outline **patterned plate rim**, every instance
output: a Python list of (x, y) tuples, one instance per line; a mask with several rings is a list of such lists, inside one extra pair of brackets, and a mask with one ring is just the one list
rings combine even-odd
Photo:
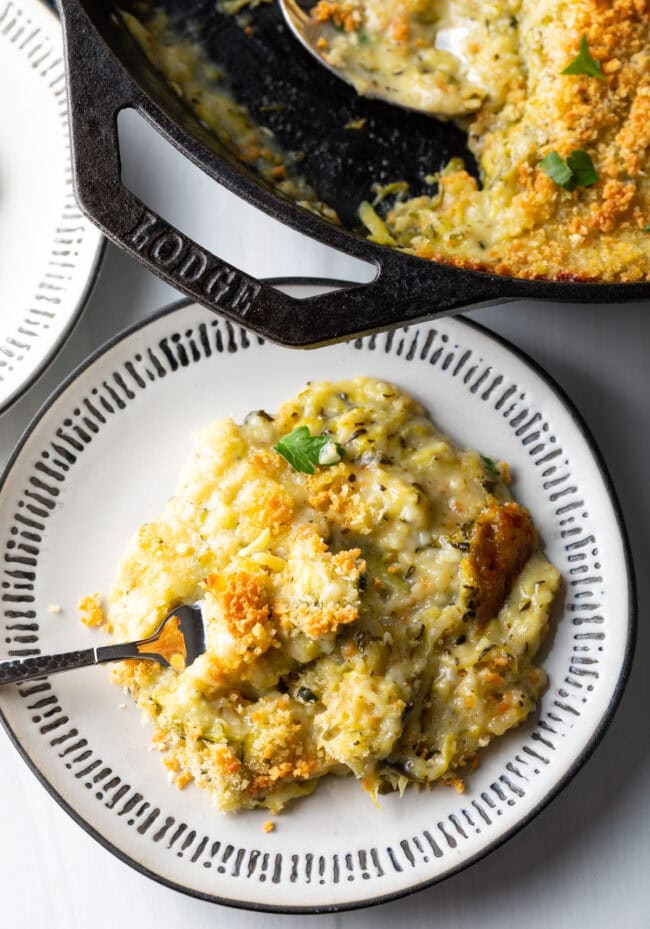
[[(29, 769), (62, 809), (89, 835), (121, 861), (145, 876), (164, 886), (194, 898), (237, 909), (289, 915), (307, 915), (345, 912), (370, 907), (397, 900), (431, 887), (467, 869), (493, 852), (522, 830), (558, 796), (577, 774), (601, 742), (614, 717), (629, 679), (636, 645), (638, 622), (638, 607), (634, 567), (629, 540), (620, 505), (612, 480), (602, 455), (588, 426), (568, 395), (543, 368), (522, 350), (486, 327), (461, 315), (455, 318), (461, 325), (474, 330), (503, 348), (531, 370), (546, 385), (569, 414), (573, 425), (585, 441), (592, 456), (614, 514), (621, 540), (628, 597), (627, 636), (619, 673), (608, 705), (587, 743), (567, 770), (531, 810), (505, 831), (474, 854), (429, 879), (379, 896), (323, 905), (280, 905), (233, 899), (202, 891), (176, 882), (152, 870), (113, 844), (82, 816), (56, 789), (28, 754), (0, 708), (0, 721), (10, 740)], [(102, 356), (144, 328), (180, 310), (194, 305), (193, 301), (184, 299), (172, 303), (126, 328), (109, 339), (77, 366), (44, 402), (21, 436), (0, 477), (0, 494), (26, 442), (49, 410), (74, 382)], [(294, 279), (291, 283), (330, 284), (330, 281)]]
[[(59, 353), (79, 321), (98, 278), (106, 245), (106, 238), (82, 213), (74, 199), (72, 175), (72, 156), (69, 142), (66, 147), (64, 186), (69, 187), (72, 203), (65, 206), (60, 218), (61, 223), (80, 222), (85, 228), (83, 235), (97, 238), (85, 276), (84, 286), (79, 290), (78, 299), (53, 339), (49, 329), (36, 328), (35, 309), (26, 309), (19, 323), (0, 340), (0, 349), (14, 356), (21, 351), (25, 352), (13, 363), (26, 369), (6, 396), (0, 396), (0, 415), (12, 407), (43, 374)], [(11, 43), (23, 39), (21, 49), (26, 52), (29, 59), (41, 51), (42, 26), (38, 23), (26, 37), (24, 27), (34, 25), (30, 15), (49, 24), (45, 34), (50, 46), (31, 67), (44, 66), (41, 76), (51, 78), (48, 88), (55, 100), (63, 95), (63, 111), (61, 115), (65, 127), (69, 130), (63, 49), (59, 23), (55, 12), (41, 0), (29, 3), (24, 0), (5, 0), (4, 4), (0, 3), (0, 24), (3, 33)], [(34, 340), (43, 341), (47, 346), (43, 355), (32, 367), (29, 362), (28, 350)], [(52, 239), (52, 248), (65, 248), (67, 241)], [(13, 11), (16, 18), (6, 23), (6, 19)], [(29, 6), (36, 8), (31, 15)], [(78, 273), (78, 266), (71, 273)], [(33, 341), (26, 343), (26, 336)]]

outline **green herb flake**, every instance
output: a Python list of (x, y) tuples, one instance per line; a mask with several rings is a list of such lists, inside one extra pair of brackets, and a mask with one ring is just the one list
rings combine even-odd
[(647, 223), (644, 229), (645, 232), (650, 232), (650, 223)]
[(326, 467), (338, 463), (344, 456), (345, 452), (342, 446), (337, 443), (328, 435), (311, 435), (307, 426), (300, 426), (282, 438), (274, 448), (296, 471), (314, 475), (316, 467)]
[(564, 75), (586, 75), (590, 77), (594, 77), (602, 81), (605, 81), (605, 76), (601, 70), (599, 62), (594, 59), (591, 54), (586, 37), (584, 35), (581, 40), (578, 56), (560, 73)]
[(567, 190), (572, 191), (577, 187), (590, 187), (598, 181), (599, 177), (592, 160), (588, 153), (581, 150), (575, 150), (567, 157), (566, 162), (554, 149), (545, 158), (540, 161), (539, 166), (555, 183)]
[(591, 158), (587, 153), (581, 150), (574, 150), (567, 159), (567, 164), (571, 170), (575, 179), (575, 185), (581, 187), (590, 187), (598, 181), (599, 177)]
[(540, 162), (539, 166), (546, 174), (560, 186), (567, 189), (572, 189), (573, 173), (568, 165), (554, 149)]
[(481, 459), (486, 470), (493, 475), (499, 478), (501, 477), (501, 473), (498, 468), (493, 459), (483, 455), (480, 455)]
[(304, 686), (300, 686), (297, 691), (296, 695), (298, 699), (304, 702), (317, 702), (318, 698), (316, 694), (310, 689)]

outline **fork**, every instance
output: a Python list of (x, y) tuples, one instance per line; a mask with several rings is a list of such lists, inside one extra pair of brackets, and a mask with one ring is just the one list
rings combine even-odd
[(124, 659), (153, 660), (165, 667), (173, 667), (177, 672), (191, 665), (206, 649), (205, 628), (200, 606), (196, 604), (179, 606), (163, 620), (153, 634), (147, 638), (133, 642), (79, 650), (55, 655), (46, 655), (0, 662), (0, 685), (21, 682), (59, 672)]

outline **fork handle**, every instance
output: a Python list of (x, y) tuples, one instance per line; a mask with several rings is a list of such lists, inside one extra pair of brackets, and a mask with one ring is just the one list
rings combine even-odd
[(0, 662), (0, 685), (12, 683), (17, 683), (63, 671), (94, 665), (98, 661), (95, 648), (91, 648), (54, 655), (47, 655), (31, 657)]

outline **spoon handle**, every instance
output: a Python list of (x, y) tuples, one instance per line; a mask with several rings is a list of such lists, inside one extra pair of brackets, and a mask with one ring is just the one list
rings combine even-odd
[(153, 660), (166, 667), (168, 663), (163, 657), (155, 653), (142, 654), (138, 650), (138, 642), (73, 651), (56, 655), (47, 655), (4, 661), (0, 661), (0, 686), (11, 683), (16, 683), (64, 671), (76, 669), (102, 663), (136, 658), (142, 660)]
[(0, 662), (0, 686), (11, 683), (17, 683), (63, 671), (89, 666), (98, 662), (95, 648), (90, 648), (56, 655), (47, 655), (4, 661)]

